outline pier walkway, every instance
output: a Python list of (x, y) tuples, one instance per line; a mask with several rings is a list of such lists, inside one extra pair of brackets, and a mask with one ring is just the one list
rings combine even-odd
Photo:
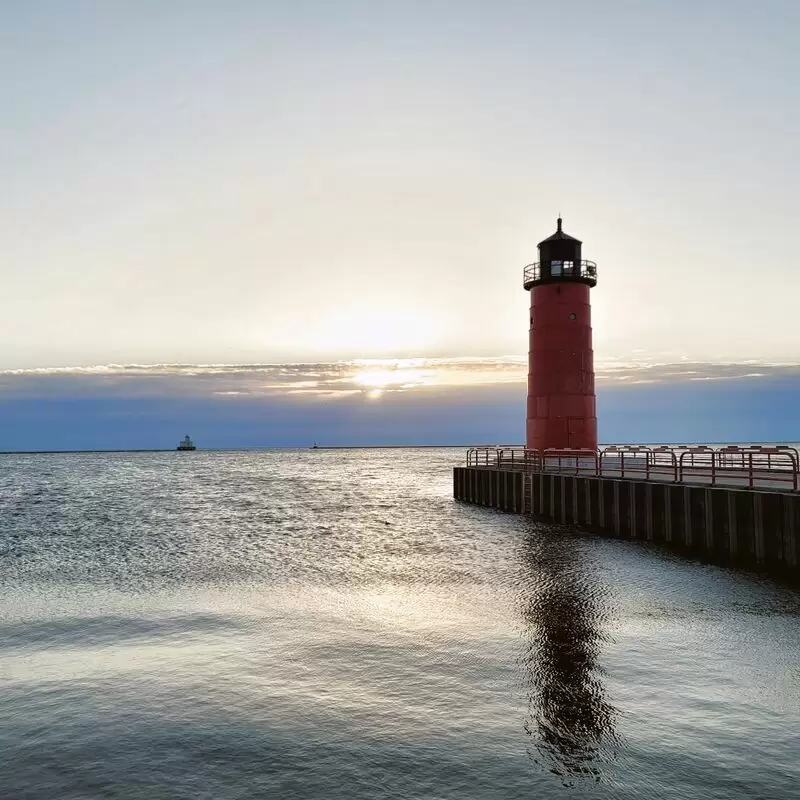
[(673, 446), (669, 447), (613, 446), (596, 450), (531, 450), (519, 447), (481, 447), (468, 450), (466, 465), (453, 468), (453, 492), (456, 500), (493, 509), (580, 525), (604, 535), (651, 542), (719, 564), (736, 564), (800, 582), (800, 492), (798, 488), (798, 452), (794, 447), (755, 445), (744, 447)]
[(595, 450), (531, 450), (516, 446), (476, 447), (468, 450), (466, 466), (498, 470), (585, 476), (762, 490), (797, 492), (800, 488), (800, 455), (794, 447), (761, 445), (714, 447), (712, 446), (609, 446)]

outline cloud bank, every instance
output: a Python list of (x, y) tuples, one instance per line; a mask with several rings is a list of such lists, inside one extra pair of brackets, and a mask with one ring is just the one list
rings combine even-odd
[[(0, 396), (29, 397), (107, 395), (123, 397), (296, 397), (304, 395), (332, 399), (356, 395), (376, 400), (389, 394), (486, 386), (522, 385), (526, 382), (527, 364), (524, 355), (480, 358), (439, 358), (373, 359), (320, 363), (250, 364), (111, 364), (87, 366), (0, 370)], [(800, 365), (750, 361), (710, 363), (682, 359), (675, 361), (635, 359), (602, 361), (596, 365), (597, 387), (655, 385), (708, 381), (759, 380), (800, 377)]]
[[(512, 356), (500, 358), (368, 360), (307, 364), (129, 364), (0, 371), (0, 450), (162, 449), (174, 447), (180, 437), (189, 432), (203, 448), (307, 446), (315, 440), (326, 446), (520, 443), (523, 439), (526, 385), (526, 359)], [(599, 434), (604, 443), (647, 442), (800, 441), (800, 415), (796, 412), (800, 393), (800, 365), (767, 363), (703, 363), (681, 360), (658, 362), (632, 359), (598, 364), (597, 375)]]

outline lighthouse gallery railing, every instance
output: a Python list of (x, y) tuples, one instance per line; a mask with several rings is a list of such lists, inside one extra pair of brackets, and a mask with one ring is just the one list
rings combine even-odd
[(697, 483), (746, 488), (771, 488), (798, 491), (800, 468), (800, 455), (797, 449), (789, 446), (771, 446), (761, 445), (717, 447), (687, 446), (609, 446), (595, 450), (535, 450), (512, 446), (471, 448), (467, 454), (467, 466), (602, 477), (663, 481), (679, 483)]
[(523, 272), (523, 284), (526, 288), (531, 284), (540, 280), (548, 275), (543, 273), (543, 262), (549, 269), (549, 277), (561, 279), (567, 278), (597, 280), (597, 266), (595, 262), (586, 260), (574, 261), (566, 260), (564, 261), (536, 262), (525, 266)]

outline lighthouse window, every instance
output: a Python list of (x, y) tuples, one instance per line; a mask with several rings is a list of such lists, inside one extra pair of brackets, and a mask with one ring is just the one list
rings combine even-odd
[(551, 276), (560, 276), (562, 273), (563, 262), (559, 260), (551, 261)]

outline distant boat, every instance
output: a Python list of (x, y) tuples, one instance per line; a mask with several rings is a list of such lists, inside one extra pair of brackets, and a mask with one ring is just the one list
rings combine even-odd
[(179, 444), (176, 449), (179, 451), (192, 451), (196, 450), (196, 446), (187, 434)]
[(310, 449), (314, 450), (319, 448), (317, 444), (315, 440), (314, 443), (312, 447)]

